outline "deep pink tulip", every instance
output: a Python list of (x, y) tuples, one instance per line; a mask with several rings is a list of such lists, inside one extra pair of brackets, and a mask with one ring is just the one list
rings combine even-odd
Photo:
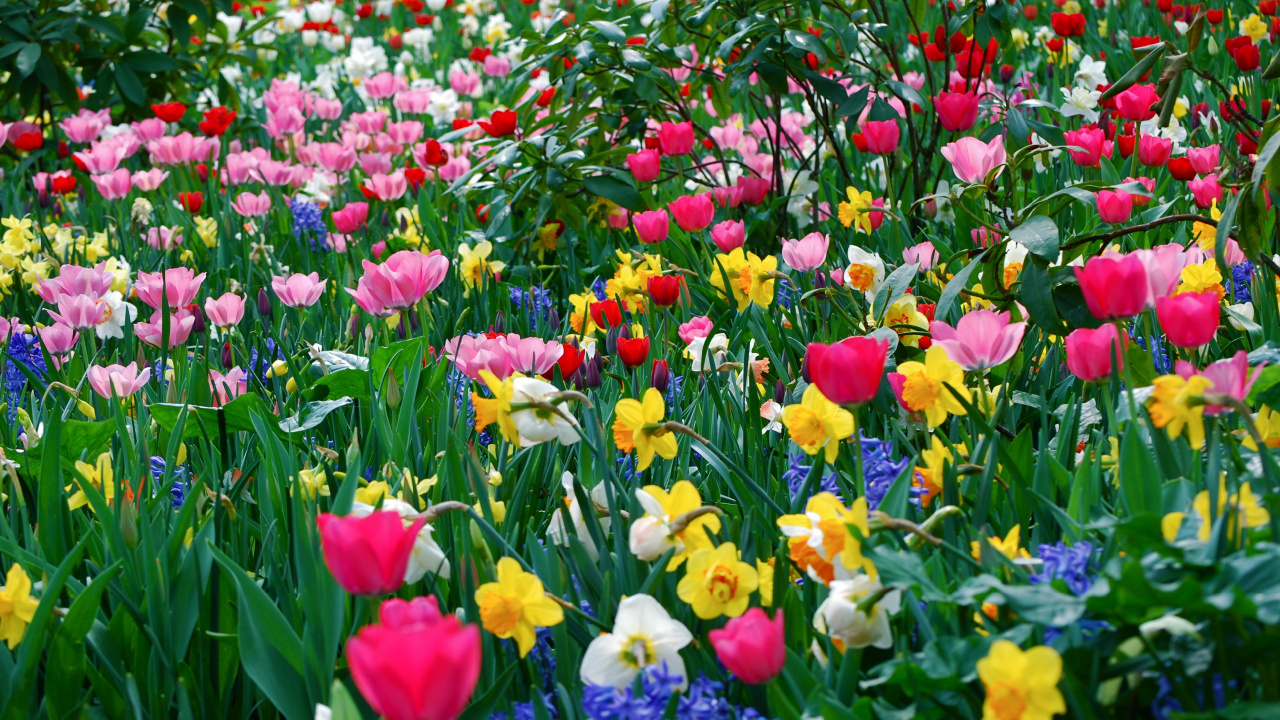
[(943, 128), (952, 132), (965, 132), (972, 128), (976, 122), (979, 106), (979, 100), (976, 94), (970, 92), (960, 93), (955, 93), (943, 91), (938, 94), (934, 101), (934, 106)]
[(1215, 292), (1208, 291), (1199, 293), (1184, 293), (1157, 298), (1155, 302), (1157, 318), (1170, 343), (1179, 348), (1198, 348), (1210, 342), (1216, 334), (1220, 322), (1221, 308), (1219, 298)]
[(1139, 137), (1137, 150), (1139, 162), (1150, 167), (1158, 167), (1166, 165), (1172, 153), (1172, 139), (1144, 133)]
[(1067, 131), (1063, 134), (1067, 145), (1081, 148), (1081, 150), (1068, 149), (1068, 153), (1075, 164), (1085, 167), (1091, 167), (1099, 165), (1103, 153), (1105, 138), (1105, 133), (1102, 129), (1094, 127)]
[(274, 276), (272, 280), (272, 288), (283, 304), (296, 308), (302, 308), (309, 307), (319, 300), (324, 291), (327, 280), (320, 280), (317, 272), (313, 272), (308, 275), (294, 273), (288, 277), (280, 276)]
[(1220, 160), (1220, 147), (1217, 143), (1201, 148), (1193, 147), (1187, 148), (1186, 155), (1196, 173), (1200, 175), (1207, 175), (1216, 173)]
[(739, 617), (730, 619), (724, 628), (710, 630), (709, 639), (720, 660), (733, 675), (747, 684), (760, 684), (768, 681), (780, 673), (786, 661), (784, 613), (780, 608), (771, 621), (761, 608), (752, 607)]
[(331, 217), (338, 232), (344, 234), (350, 234), (367, 222), (368, 214), (368, 204), (364, 202), (351, 202), (342, 208), (331, 213)]
[(367, 260), (363, 261), (364, 274), (358, 282), (356, 290), (346, 289), (366, 312), (379, 317), (387, 317), (398, 311), (411, 307), (442, 283), (448, 272), (449, 260), (436, 251), (428, 255), (416, 251), (404, 250), (393, 254), (381, 266)]
[(710, 232), (714, 243), (721, 252), (726, 254), (737, 248), (742, 247), (745, 243), (745, 225), (743, 221), (737, 220), (725, 220), (713, 226)]
[(752, 206), (760, 205), (766, 198), (772, 186), (772, 181), (766, 178), (748, 176), (744, 174), (737, 179), (737, 186), (742, 188), (742, 202)]
[(667, 211), (661, 209), (632, 214), (632, 221), (640, 241), (646, 244), (654, 244), (664, 241), (669, 236), (669, 221)]
[(944, 146), (941, 150), (943, 157), (950, 163), (957, 178), (966, 183), (985, 183), (988, 175), (991, 171), (1004, 165), (1006, 161), (1006, 153), (1002, 137), (998, 135), (986, 144), (977, 138), (966, 136)]
[[(194, 326), (196, 318), (191, 312), (184, 307), (176, 312), (170, 314), (167, 347), (171, 349), (185, 344)], [(150, 346), (159, 348), (164, 340), (163, 327), (164, 319), (158, 309), (148, 321), (141, 321), (134, 324), (134, 331), (138, 338)]]
[(687, 154), (692, 150), (694, 143), (694, 133), (692, 122), (682, 122), (678, 123), (662, 122), (658, 134), (658, 140), (662, 155), (675, 156)]
[(714, 218), (715, 210), (710, 194), (683, 195), (667, 205), (678, 225), (687, 232), (697, 232), (710, 226)]
[(829, 247), (829, 239), (822, 232), (813, 232), (798, 240), (791, 240), (783, 239), (781, 253), (786, 264), (796, 270), (804, 272), (813, 270), (821, 266), (825, 261)]
[(87, 378), (92, 389), (102, 397), (109, 400), (113, 397), (121, 399), (131, 396), (147, 384), (151, 377), (151, 367), (146, 367), (139, 373), (136, 362), (131, 362), (127, 367), (116, 364), (105, 366), (91, 366), (87, 372)]
[(742, 203), (743, 189), (738, 186), (730, 186), (728, 187), (717, 187), (712, 189), (710, 193), (716, 206), (722, 208), (736, 208)]
[(1161, 99), (1152, 85), (1135, 85), (1118, 94), (1115, 98), (1115, 105), (1120, 116), (1128, 120), (1141, 122), (1155, 117), (1156, 112), (1150, 108)]
[(862, 129), (869, 153), (880, 155), (887, 155), (892, 153), (897, 149), (900, 139), (900, 128), (896, 120), (875, 121), (867, 120), (862, 124)]
[(233, 209), (243, 217), (259, 217), (264, 215), (270, 210), (272, 202), (269, 194), (265, 191), (256, 195), (249, 192), (240, 193), (232, 204)]
[(1088, 260), (1083, 268), (1077, 267), (1073, 268), (1088, 306), (1092, 314), (1099, 319), (1107, 321), (1134, 317), (1151, 303), (1151, 293), (1143, 263), (1137, 256), (1095, 257)]
[(139, 299), (149, 306), (157, 310), (161, 308), (162, 300), (167, 300), (168, 308), (173, 311), (191, 304), (199, 291), (206, 274), (202, 273), (196, 275), (190, 268), (178, 267), (169, 269), (161, 273), (148, 273), (139, 271), (135, 283), (135, 290)]
[(825, 397), (833, 402), (841, 405), (862, 404), (874, 398), (880, 386), (888, 351), (887, 341), (862, 336), (849, 338), (833, 344), (809, 343), (806, 358), (809, 375)]
[[(1259, 366), (1250, 371), (1247, 351), (1241, 350), (1230, 358), (1216, 361), (1199, 373), (1213, 383), (1208, 391), (1226, 394), (1242, 402), (1246, 399), (1263, 368)], [(1194, 366), (1185, 361), (1179, 361), (1176, 366), (1176, 373), (1184, 378), (1188, 378), (1195, 374)], [(1205, 415), (1218, 415), (1230, 409), (1224, 406), (1214, 405), (1205, 405)]]
[(42, 281), (37, 286), (37, 292), (46, 303), (56, 304), (59, 298), (65, 295), (86, 295), (96, 299), (103, 297), (109, 290), (114, 278), (112, 274), (105, 269), (105, 263), (99, 263), (95, 268), (90, 268), (67, 264), (61, 266), (59, 276)]
[(1223, 199), (1223, 190), (1218, 181), (1217, 175), (1211, 173), (1204, 177), (1188, 181), (1187, 186), (1197, 206), (1202, 209), (1209, 209), (1215, 201), (1221, 204)]
[(637, 153), (627, 155), (626, 161), (637, 182), (651, 182), (659, 178), (660, 168), (660, 152), (656, 149), (644, 149)]
[(239, 324), (243, 318), (246, 301), (244, 297), (229, 292), (216, 299), (212, 297), (206, 298), (203, 308), (206, 316), (213, 325), (224, 330)]
[(999, 366), (1008, 361), (1017, 351), (1027, 326), (1026, 322), (1010, 323), (1010, 313), (978, 309), (964, 315), (954, 328), (945, 322), (935, 321), (930, 324), (930, 333), (934, 344), (942, 346), (946, 350), (948, 357), (966, 370), (979, 371)]
[(1125, 349), (1128, 343), (1128, 335), (1123, 336), (1122, 344), (1117, 348), (1118, 338), (1116, 326), (1107, 324), (1095, 329), (1082, 328), (1075, 330), (1066, 337), (1065, 343), (1068, 370), (1083, 381), (1090, 382), (1109, 377), (1113, 371), (1113, 359), (1118, 355), (1119, 365), (1114, 369), (1117, 373), (1123, 370)]
[(104, 200), (116, 200), (126, 197), (132, 188), (132, 180), (130, 172), (125, 168), (117, 168), (112, 172), (102, 175), (92, 175), (91, 179)]
[(1133, 196), (1129, 193), (1123, 191), (1109, 190), (1103, 190), (1095, 193), (1099, 218), (1104, 222), (1115, 224), (1127, 222), (1131, 218), (1133, 211)]
[(403, 585), (407, 566), (419, 531), (426, 519), (420, 519), (407, 529), (399, 514), (391, 511), (377, 511), (363, 517), (350, 515), (341, 517), (323, 512), (317, 518), (325, 563), (341, 587), (349, 593), (359, 595), (377, 595), (396, 591)]
[(379, 716), (388, 720), (453, 720), (461, 714), (473, 695), (481, 671), (481, 642), (479, 628), (474, 625), (463, 625), (453, 614), (441, 615), (434, 596), (416, 598), (409, 602), (395, 598), (384, 602), (380, 609), (381, 624), (367, 625), (347, 641), (346, 654), (354, 682), (365, 699)]

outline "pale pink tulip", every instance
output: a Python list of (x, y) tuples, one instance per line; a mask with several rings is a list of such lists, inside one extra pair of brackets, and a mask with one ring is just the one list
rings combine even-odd
[(102, 397), (109, 400), (113, 398), (122, 399), (129, 397), (145, 386), (150, 380), (152, 371), (150, 367), (144, 367), (140, 373), (136, 361), (126, 366), (115, 364), (104, 366), (91, 366), (86, 373), (91, 388)]
[(934, 344), (942, 346), (950, 359), (968, 371), (981, 371), (1004, 364), (1016, 353), (1027, 327), (1027, 322), (1010, 323), (1010, 313), (979, 309), (965, 314), (954, 328), (945, 322), (935, 321), (930, 324), (930, 332)]
[(297, 273), (293, 274), (288, 277), (276, 276), (272, 278), (272, 288), (281, 301), (285, 305), (296, 308), (302, 308), (309, 307), (318, 301), (324, 290), (327, 280), (320, 280), (318, 273), (313, 272), (308, 275)]
[(224, 330), (239, 324), (243, 318), (245, 306), (245, 297), (229, 292), (216, 299), (212, 297), (206, 298), (203, 308), (206, 316), (213, 325)]

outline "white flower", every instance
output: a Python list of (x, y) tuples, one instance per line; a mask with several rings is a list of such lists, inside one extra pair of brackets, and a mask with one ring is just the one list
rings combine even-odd
[[(572, 444), (578, 442), (580, 437), (573, 425), (562, 415), (540, 408), (527, 408), (513, 411), (510, 416), (519, 434), (521, 447), (559, 439), (562, 444)], [(514, 377), (513, 382), (513, 393), (511, 401), (513, 405), (532, 402), (551, 403), (548, 396), (559, 391), (557, 387), (543, 380), (527, 377)]]
[(850, 580), (835, 580), (829, 585), (830, 594), (815, 613), (813, 624), (817, 631), (843, 643), (846, 648), (859, 648), (870, 646), (885, 649), (892, 647), (893, 643), (889, 615), (897, 613), (900, 607), (900, 592), (896, 590), (887, 594), (869, 609), (869, 614), (858, 609), (858, 604), (862, 599), (883, 589), (881, 583), (862, 573)]
[(885, 265), (879, 255), (856, 246), (850, 246), (848, 250), (849, 265), (846, 269), (844, 283), (854, 289), (863, 291), (868, 301), (872, 300), (885, 279)]
[(434, 33), (428, 28), (416, 27), (406, 31), (403, 35), (403, 40), (406, 46), (413, 48), (421, 53), (425, 53), (434, 39)]
[(585, 683), (622, 689), (630, 686), (643, 667), (665, 665), (668, 672), (682, 677), (681, 691), (687, 686), (687, 672), (679, 651), (692, 641), (692, 635), (686, 626), (671, 617), (658, 601), (648, 595), (639, 594), (624, 598), (619, 605), (612, 633), (599, 636), (592, 641), (583, 657), (580, 676)]
[(343, 65), (349, 78), (354, 79), (368, 79), (380, 72), (387, 70), (389, 64), (385, 49), (375, 43), (372, 37), (358, 37), (352, 39), (350, 53), (343, 61)]
[(142, 225), (146, 225), (150, 224), (153, 209), (153, 205), (145, 198), (139, 197), (135, 199), (131, 208), (131, 218), (134, 222)]
[(1023, 264), (1029, 249), (1024, 245), (1015, 241), (1008, 241), (1002, 267), (1007, 268), (1014, 264)]
[(306, 5), (305, 11), (308, 19), (313, 22), (323, 24), (333, 18), (334, 2), (313, 2)]
[(334, 53), (342, 51), (346, 44), (346, 39), (344, 35), (335, 33), (321, 33), (323, 43), (326, 49)]
[(1197, 626), (1177, 615), (1163, 615), (1158, 619), (1142, 623), (1139, 627), (1139, 632), (1145, 639), (1150, 640), (1161, 632), (1165, 632), (1172, 636), (1190, 635), (1199, 638)]
[(629, 530), (629, 548), (636, 557), (645, 562), (653, 562), (674, 546), (679, 551), (683, 551), (683, 544), (673, 536), (668, 523), (673, 519), (665, 511), (657, 499), (643, 489), (635, 489), (636, 498), (647, 514), (632, 523)]
[[(230, 44), (234, 42), (243, 25), (244, 19), (239, 15), (228, 15), (221, 11), (216, 14), (216, 19), (226, 28), (227, 40)], [(212, 36), (215, 41), (220, 40), (216, 36)]]
[[(442, 549), (432, 537), (433, 526), (427, 523), (422, 526), (415, 541), (404, 579), (405, 583), (415, 583), (428, 573), (434, 574), (446, 579), (450, 578), (450, 564)], [(406, 526), (410, 526), (418, 514), (414, 507), (403, 501), (393, 498), (387, 497), (382, 500), (381, 510), (395, 512), (400, 515)], [(352, 502), (351, 514), (357, 517), (365, 517), (375, 512), (375, 508), (365, 503)]]
[(455, 118), (460, 108), (459, 97), (453, 89), (442, 89), (433, 93), (428, 104), (427, 113), (432, 119), (436, 126), (440, 127), (450, 125)]
[[(817, 183), (812, 180), (808, 171), (802, 171), (791, 177), (784, 177), (784, 186), (790, 190), (790, 197), (787, 204), (787, 210), (798, 222), (801, 227), (806, 227), (813, 222), (813, 211), (820, 187)], [(788, 172), (783, 176), (792, 174)]]
[[(718, 333), (709, 339), (705, 337), (695, 338), (687, 347), (686, 352), (692, 359), (692, 371), (701, 372), (705, 369), (716, 369), (724, 362), (724, 357), (728, 350), (728, 341), (726, 333)], [(704, 356), (706, 361), (704, 366)]]
[(1227, 316), (1227, 320), (1232, 327), (1239, 331), (1244, 332), (1246, 329), (1243, 323), (1235, 317), (1237, 315), (1251, 322), (1254, 322), (1255, 312), (1254, 306), (1250, 303), (1240, 303), (1227, 306), (1229, 312)]
[(760, 414), (767, 422), (760, 434), (766, 434), (771, 431), (777, 433), (781, 433), (782, 427), (780, 422), (783, 412), (783, 407), (773, 400), (769, 399), (764, 402), (761, 407)]
[(301, 29), (306, 21), (306, 13), (301, 9), (289, 9), (283, 11), (280, 17), (281, 29), (286, 32), (295, 32)]
[(1100, 85), (1107, 84), (1106, 69), (1106, 60), (1094, 60), (1090, 55), (1085, 55), (1081, 60), (1079, 67), (1074, 76), (1077, 84), (1087, 90), (1095, 90)]
[(1062, 118), (1081, 117), (1087, 122), (1098, 122), (1099, 114), (1097, 110), (1101, 92), (1096, 90), (1089, 90), (1077, 85), (1070, 88), (1061, 88), (1065, 101), (1060, 108)]
[(124, 302), (122, 294), (113, 290), (107, 292), (100, 302), (106, 304), (107, 308), (103, 321), (95, 327), (95, 335), (101, 339), (113, 338), (120, 339), (124, 337), (123, 328), (125, 324), (133, 321), (137, 315), (137, 309), (133, 304)]
[(484, 31), (485, 38), (488, 45), (495, 46), (507, 40), (510, 36), (509, 32), (511, 27), (510, 23), (506, 21), (503, 13), (490, 16), (487, 20)]
[[(593, 561), (599, 561), (599, 551), (592, 538), (575, 491), (576, 483), (572, 474), (566, 471), (562, 474), (561, 483), (566, 493), (567, 510), (576, 535)], [(564, 518), (564, 509), (558, 508), (553, 514), (546, 536), (555, 544), (565, 547), (571, 546)], [(608, 506), (604, 493), (605, 485), (601, 483), (591, 490), (590, 497), (593, 504), (592, 512), (596, 511), (596, 505)], [(602, 531), (608, 533), (610, 525), (610, 518), (604, 517), (599, 519)]]

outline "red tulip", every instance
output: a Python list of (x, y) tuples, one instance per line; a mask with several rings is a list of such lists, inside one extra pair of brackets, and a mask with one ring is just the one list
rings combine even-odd
[(649, 337), (637, 338), (621, 338), (617, 339), (617, 352), (619, 357), (626, 366), (633, 369), (643, 364), (647, 359), (651, 344)]
[(227, 131), (238, 113), (223, 106), (219, 106), (203, 112), (204, 120), (198, 123), (198, 127), (205, 136), (210, 137), (221, 136)]
[(43, 146), (43, 134), (38, 130), (19, 133), (10, 140), (15, 148), (21, 151), (30, 151), (38, 149)]
[[(567, 379), (573, 375), (581, 366), (585, 359), (586, 355), (585, 351), (573, 345), (566, 343), (562, 343), (563, 351), (557, 362), (562, 378)], [(550, 378), (549, 373), (546, 377)]]
[(603, 301), (589, 304), (589, 311), (596, 325), (602, 328), (610, 328), (621, 324), (622, 320), (620, 307), (617, 301), (612, 299), (608, 299)]
[(786, 661), (786, 652), (783, 611), (779, 609), (772, 620), (759, 607), (752, 607), (742, 616), (730, 619), (723, 629), (714, 629), (709, 632), (709, 639), (720, 660), (733, 675), (747, 684), (758, 684), (766, 682), (780, 673)]
[(436, 139), (427, 139), (425, 143), (425, 152), (424, 156), (426, 164), (437, 167), (442, 166), (448, 163), (450, 158), (448, 154)]
[(1133, 317), (1141, 312), (1149, 304), (1151, 294), (1145, 268), (1137, 256), (1130, 255), (1119, 257), (1093, 257), (1082, 267), (1073, 268), (1090, 311), (1096, 318), (1107, 321)]
[(1123, 336), (1121, 345), (1117, 348), (1117, 331), (1114, 325), (1107, 324), (1095, 329), (1080, 328), (1067, 335), (1065, 342), (1068, 369), (1071, 373), (1088, 382), (1111, 376), (1113, 372), (1113, 360), (1118, 358), (1119, 363), (1114, 372), (1122, 372), (1124, 364), (1124, 350), (1128, 343), (1128, 335)]
[(366, 626), (346, 643), (346, 656), (357, 688), (377, 714), (387, 720), (453, 720), (460, 715), (472, 697), (481, 670), (481, 644), (479, 628), (474, 625), (463, 625), (453, 614), (441, 615), (434, 597), (416, 598), (411, 602), (395, 599), (384, 602), (380, 609), (381, 624)]
[(187, 105), (177, 102), (171, 102), (160, 104), (152, 104), (151, 108), (156, 117), (167, 123), (174, 123), (180, 121), (186, 112)]
[(180, 192), (178, 195), (181, 206), (193, 215), (199, 212), (203, 203), (203, 192)]
[(1084, 34), (1086, 23), (1084, 15), (1080, 13), (1062, 13), (1056, 12), (1051, 14), (1051, 25), (1055, 32), (1062, 37), (1078, 37)]
[(1198, 348), (1210, 342), (1216, 334), (1219, 325), (1221, 309), (1219, 298), (1216, 292), (1209, 291), (1200, 293), (1188, 293), (1158, 298), (1156, 302), (1156, 312), (1158, 320), (1170, 343), (1180, 348)]
[(877, 393), (881, 382), (888, 351), (888, 342), (866, 337), (851, 337), (831, 345), (810, 342), (807, 349), (807, 358), (808, 371), (813, 382), (827, 399), (840, 405), (859, 404), (870, 401)]
[(648, 291), (655, 304), (661, 307), (669, 307), (679, 302), (682, 278), (678, 276), (653, 276), (648, 279)]
[(504, 137), (514, 134), (518, 126), (517, 115), (515, 111), (507, 110), (496, 110), (491, 115), (489, 121), (477, 121), (481, 128), (492, 137)]
[(1171, 158), (1167, 164), (1167, 168), (1174, 179), (1185, 182), (1195, 178), (1197, 173), (1191, 161), (1188, 157), (1184, 157)]
[(398, 513), (387, 511), (378, 511), (364, 517), (350, 515), (341, 517), (327, 513), (320, 514), (317, 520), (321, 535), (323, 553), (326, 564), (340, 586), (350, 594), (373, 595), (394, 592), (403, 585), (407, 567), (419, 530), (426, 520), (420, 519), (407, 529)]
[(972, 128), (976, 121), (979, 103), (977, 95), (971, 92), (955, 93), (943, 91), (938, 94), (934, 102), (935, 110), (944, 129), (953, 132), (964, 132)]

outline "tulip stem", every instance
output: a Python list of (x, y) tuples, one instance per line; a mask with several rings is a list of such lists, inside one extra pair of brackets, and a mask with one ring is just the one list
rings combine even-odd
[(1099, 240), (1106, 241), (1129, 234), (1145, 231), (1163, 225), (1178, 222), (1198, 222), (1217, 227), (1217, 221), (1197, 214), (1188, 213), (1166, 216), (1147, 223), (1125, 227), (1114, 231), (1077, 238), (1061, 246), (1061, 250), (1067, 250)]

